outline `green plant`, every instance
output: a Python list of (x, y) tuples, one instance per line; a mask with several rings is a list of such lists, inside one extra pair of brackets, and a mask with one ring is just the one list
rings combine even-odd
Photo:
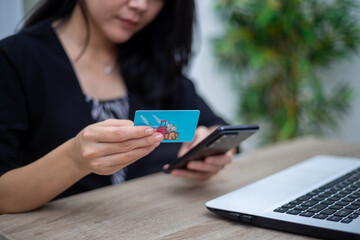
[(230, 71), (240, 91), (239, 98), (239, 117), (248, 122), (258, 121), (266, 123), (265, 140), (272, 142), (296, 137), (307, 134), (320, 134), (326, 129), (335, 129), (341, 116), (349, 110), (350, 104), (354, 96), (352, 89), (345, 83), (341, 83), (329, 91), (324, 91), (326, 81), (320, 81), (316, 74), (319, 69), (326, 69), (335, 62), (351, 56), (357, 49), (360, 43), (360, 36), (359, 25), (355, 15), (360, 10), (356, 0), (217, 0), (217, 10), (225, 24), (225, 33), (214, 41), (215, 53), (222, 67)]

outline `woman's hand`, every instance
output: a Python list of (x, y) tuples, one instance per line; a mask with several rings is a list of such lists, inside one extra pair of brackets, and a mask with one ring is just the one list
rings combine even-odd
[(153, 127), (145, 126), (133, 126), (133, 122), (128, 120), (119, 120), (111, 119), (91, 125), (90, 125), (82, 130), (74, 139), (70, 153), (70, 158), (73, 159), (78, 168), (88, 173), (94, 173), (102, 175), (109, 175), (114, 173), (148, 154), (158, 146), (163, 139), (163, 135), (160, 133), (154, 133)]
[[(204, 161), (190, 161), (187, 165), (187, 169), (175, 169), (170, 172), (174, 176), (204, 181), (208, 179), (218, 173), (225, 165), (230, 163), (232, 159), (232, 151), (228, 151), (226, 154), (214, 156), (205, 157)], [(193, 147), (200, 142), (210, 134), (215, 128), (209, 128), (201, 126), (196, 129), (194, 141), (189, 143), (183, 143), (178, 153), (178, 157), (180, 157), (190, 150)], [(165, 169), (169, 166), (165, 164), (164, 169)]]

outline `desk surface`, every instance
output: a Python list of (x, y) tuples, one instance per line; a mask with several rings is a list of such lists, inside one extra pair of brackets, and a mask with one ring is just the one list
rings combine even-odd
[(0, 239), (304, 239), (305, 237), (256, 227), (238, 223), (218, 216), (208, 211), (205, 207), (205, 202), (218, 196), (241, 187), (318, 154), (329, 154), (347, 156), (360, 157), (360, 144), (327, 141), (310, 138), (306, 138), (264, 148), (245, 154), (237, 159), (223, 170), (220, 174), (207, 182), (201, 183), (180, 179), (161, 173), (133, 180), (117, 186), (111, 186), (51, 202), (42, 208), (33, 212), (21, 214), (6, 214), (0, 216)]

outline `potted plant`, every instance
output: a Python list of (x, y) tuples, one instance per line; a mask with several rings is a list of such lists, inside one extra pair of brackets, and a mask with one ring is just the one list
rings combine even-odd
[(232, 75), (239, 92), (239, 110), (238, 114), (245, 122), (259, 122), (264, 126), (262, 130), (265, 142), (272, 142), (309, 134), (321, 134), (324, 130), (336, 128), (338, 121), (342, 115), (348, 112), (354, 93), (349, 85), (341, 82), (330, 91), (326, 91), (324, 86), (329, 82), (319, 80), (317, 72), (328, 68), (335, 62), (350, 56), (356, 51), (360, 43), (360, 34), (358, 21), (355, 15), (359, 8), (356, 0), (333, 0), (329, 1), (317, 0), (217, 0), (217, 10), (225, 25), (225, 33), (214, 41), (215, 54), (220, 63), (221, 67), (229, 71)]

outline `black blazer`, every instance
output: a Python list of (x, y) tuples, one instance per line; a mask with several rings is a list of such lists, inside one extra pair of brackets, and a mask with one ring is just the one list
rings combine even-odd
[[(40, 158), (78, 133), (85, 127), (94, 122), (90, 114), (90, 105), (85, 100), (85, 96), (82, 91), (71, 64), (60, 42), (51, 26), (50, 21), (45, 21), (27, 30), (0, 41), (0, 176), (9, 170), (26, 165)], [(133, 121), (135, 110), (178, 109), (200, 109), (199, 125), (211, 126), (225, 123), (221, 118), (217, 117), (197, 94), (191, 81), (184, 77), (180, 77), (176, 90), (169, 98), (159, 101), (150, 103), (143, 100), (141, 96), (133, 92), (128, 92), (130, 105), (129, 118)], [(127, 179), (131, 179), (153, 173), (161, 171), (162, 166), (176, 157), (180, 144), (162, 144), (149, 155), (128, 166)], [(82, 179), (57, 197), (63, 197), (97, 188), (111, 184), (109, 176), (103, 176), (91, 174)]]

